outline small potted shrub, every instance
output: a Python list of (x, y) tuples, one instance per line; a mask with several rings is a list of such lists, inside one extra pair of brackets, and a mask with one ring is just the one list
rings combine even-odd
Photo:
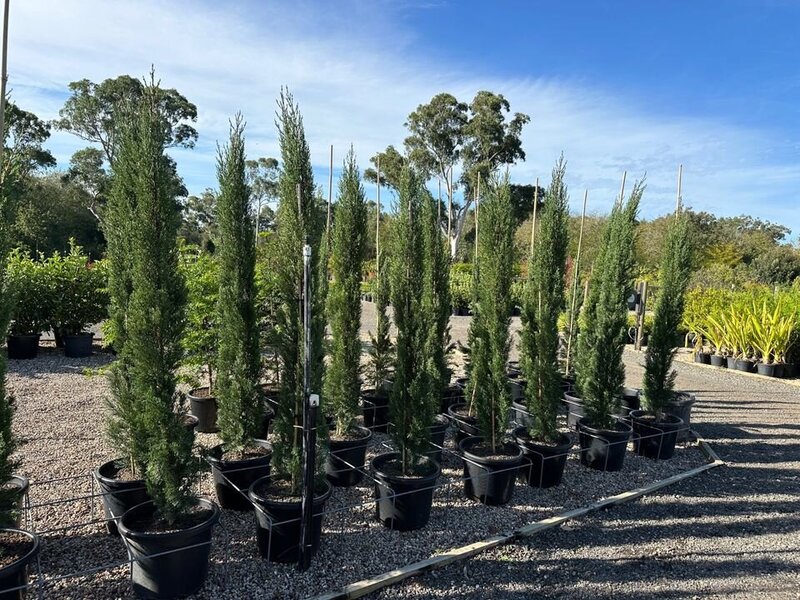
[(108, 490), (107, 481), (143, 481), (149, 499), (114, 517), (132, 559), (131, 578), (136, 595), (151, 598), (183, 597), (194, 593), (202, 587), (208, 571), (212, 530), (221, 512), (214, 502), (196, 497), (192, 489), (198, 473), (198, 459), (191, 453), (194, 439), (175, 408), (179, 404), (175, 376), (181, 354), (181, 336), (185, 321), (185, 286), (178, 270), (177, 233), (180, 221), (175, 194), (175, 177), (171, 162), (165, 154), (167, 126), (160, 99), (163, 93), (154, 82), (147, 82), (137, 105), (128, 105), (119, 138), (112, 193), (107, 207), (106, 228), (111, 266), (109, 286), (118, 358), (112, 369), (110, 436), (126, 459), (112, 462), (109, 472), (97, 474), (105, 492), (112, 497), (122, 495), (118, 490)]
[(513, 278), (513, 214), (511, 206), (509, 185), (506, 181), (490, 187), (486, 199), (481, 203), (477, 245), (478, 250), (474, 276), (475, 286), (473, 316), (469, 333), (470, 347), (470, 374), (466, 389), (466, 396), (471, 399), (477, 418), (479, 436), (465, 437), (458, 445), (464, 457), (465, 492), (467, 496), (489, 505), (503, 505), (511, 499), (517, 472), (522, 460), (522, 450), (505, 439), (511, 397), (506, 368), (510, 348), (511, 282)]
[(531, 417), (532, 424), (514, 429), (514, 439), (524, 452), (525, 462), (522, 472), (527, 482), (534, 487), (551, 487), (560, 484), (572, 440), (569, 436), (559, 432), (557, 419), (562, 389), (562, 378), (558, 366), (559, 316), (564, 305), (564, 293), (568, 239), (569, 210), (567, 189), (564, 183), (565, 164), (563, 158), (553, 171), (551, 183), (544, 202), (534, 243), (530, 256), (521, 314), (522, 326), (520, 347), (522, 371), (528, 383), (525, 389), (527, 410)]
[(190, 384), (192, 388), (188, 394), (190, 414), (197, 419), (196, 431), (207, 433), (218, 431), (217, 426), (218, 401), (216, 397), (217, 357), (217, 346), (219, 334), (217, 322), (217, 308), (219, 293), (220, 269), (217, 259), (196, 246), (181, 246), (179, 266), (187, 286), (187, 322), (182, 341), (183, 351), (182, 366), (186, 367), (191, 374)]
[[(309, 344), (312, 354), (309, 393), (321, 392), (324, 370), (323, 341), (325, 325), (324, 297), (322, 280), (327, 278), (320, 253), (325, 218), (315, 201), (309, 149), (305, 137), (302, 117), (291, 95), (284, 90), (278, 102), (278, 118), (282, 171), (279, 181), (279, 199), (275, 248), (277, 350), (281, 367), (279, 400), (274, 423), (273, 455), (270, 476), (257, 479), (247, 493), (256, 507), (255, 513), (258, 547), (261, 555), (269, 560), (279, 562), (296, 562), (299, 558), (303, 471), (302, 431), (306, 398), (303, 377), (303, 365), (305, 348), (303, 315), (297, 293), (303, 289), (303, 247), (306, 243), (312, 247), (311, 268), (314, 278), (311, 287), (311, 334)], [(321, 542), (322, 512), (332, 490), (323, 473), (324, 456), (322, 450), (325, 431), (321, 416), (317, 424), (318, 445), (313, 507), (312, 554), (317, 551)]]
[(323, 395), (333, 416), (333, 427), (329, 440), (330, 453), (326, 463), (327, 478), (334, 486), (354, 486), (362, 480), (367, 446), (372, 436), (372, 431), (357, 424), (356, 419), (359, 413), (361, 341), (359, 335), (361, 311), (361, 272), (364, 253), (367, 216), (365, 197), (352, 148), (345, 160), (339, 187), (339, 195), (332, 228), (332, 251), (330, 260), (331, 278), (327, 307), (331, 332), (330, 349), (330, 361), (325, 375)]
[(370, 344), (366, 369), (367, 382), (371, 387), (361, 391), (364, 425), (374, 432), (387, 433), (389, 421), (389, 380), (393, 363), (393, 349), (389, 333), (390, 325), (387, 313), (389, 286), (385, 253), (381, 253), (377, 261), (378, 266), (376, 276), (374, 296), (376, 315), (376, 326), (375, 333), (370, 332)]
[(51, 302), (48, 292), (47, 280), (42, 261), (31, 258), (18, 249), (13, 249), (9, 255), (6, 274), (9, 297), (13, 298), (10, 329), (7, 338), (8, 355), (10, 359), (35, 359), (38, 355), (38, 349), (41, 333), (48, 328)]
[(106, 271), (102, 263), (90, 263), (88, 257), (82, 253), (82, 248), (70, 240), (69, 252), (63, 256), (57, 253), (45, 260), (43, 265), (48, 283), (49, 295), (52, 305), (51, 328), (63, 344), (65, 356), (77, 358), (91, 356), (92, 346), (94, 334), (85, 330), (90, 326), (99, 323), (107, 317)]
[(577, 397), (582, 401), (584, 416), (577, 422), (582, 463), (592, 468), (609, 471), (621, 470), (627, 446), (632, 429), (615, 416), (619, 414), (626, 371), (622, 358), (627, 333), (626, 326), (627, 313), (626, 294), (631, 287), (634, 265), (633, 252), (636, 218), (643, 187), (637, 183), (627, 202), (615, 204), (604, 230), (601, 245), (595, 261), (587, 299), (583, 309), (582, 319), (575, 360)]
[(216, 322), (218, 331), (217, 371), (218, 423), (222, 443), (211, 449), (207, 458), (211, 465), (218, 500), (222, 507), (237, 510), (252, 510), (247, 494), (250, 484), (269, 473), (272, 449), (268, 442), (257, 438), (263, 431), (262, 422), (265, 408), (260, 384), (261, 360), (255, 301), (255, 248), (254, 217), (251, 212), (249, 191), (245, 174), (245, 154), (244, 123), (238, 114), (231, 126), (229, 144), (219, 150), (217, 170), (220, 189), (216, 211), (218, 227), (217, 251), (219, 268), (219, 287)]
[(370, 462), (374, 476), (378, 518), (384, 526), (402, 531), (418, 529), (426, 525), (430, 517), (434, 488), (441, 471), (439, 464), (425, 454), (429, 451), (430, 426), (438, 399), (434, 391), (430, 349), (434, 317), (429, 304), (423, 300), (423, 243), (420, 224), (424, 192), (417, 174), (407, 167), (402, 173), (399, 192), (398, 209), (392, 228), (389, 269), (391, 286), (390, 294), (396, 328), (394, 382), (390, 398), (391, 434), (397, 451), (380, 454)]
[(634, 434), (634, 451), (649, 458), (667, 459), (672, 457), (679, 429), (684, 425), (684, 421), (667, 410), (669, 404), (676, 402), (674, 387), (676, 373), (672, 368), (673, 360), (677, 350), (673, 343), (684, 312), (686, 290), (691, 273), (692, 253), (688, 220), (684, 214), (679, 214), (669, 228), (660, 269), (660, 287), (654, 310), (654, 321), (645, 355), (645, 370), (643, 384), (643, 399), (644, 410), (635, 410), (630, 413)]

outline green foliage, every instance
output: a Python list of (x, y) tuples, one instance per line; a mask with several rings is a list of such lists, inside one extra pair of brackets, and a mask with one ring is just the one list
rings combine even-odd
[(6, 284), (9, 297), (13, 299), (12, 306), (10, 333), (14, 335), (38, 334), (46, 330), (49, 326), (53, 311), (53, 304), (49, 295), (50, 284), (43, 260), (35, 260), (18, 249), (13, 249), (9, 255), (6, 273)]
[(360, 288), (362, 263), (364, 255), (367, 220), (365, 193), (360, 181), (360, 174), (351, 148), (344, 162), (343, 172), (339, 184), (339, 191), (332, 231), (331, 271), (333, 280), (330, 286), (327, 309), (332, 337), (330, 349), (330, 362), (324, 379), (324, 395), (334, 415), (337, 436), (343, 436), (353, 429), (359, 410), (360, 383), (359, 378), (361, 346), (360, 336), (361, 296)]
[(218, 151), (217, 172), (220, 189), (217, 203), (219, 274), (219, 298), (217, 308), (217, 320), (219, 334), (217, 391), (219, 433), (227, 451), (241, 451), (258, 435), (263, 415), (263, 405), (260, 386), (261, 357), (255, 305), (255, 231), (246, 176), (244, 125), (241, 115), (237, 115), (231, 124), (229, 143)]
[(675, 335), (682, 321), (684, 310), (685, 294), (691, 273), (692, 257), (689, 222), (685, 215), (681, 214), (674, 220), (667, 233), (659, 277), (660, 285), (653, 315), (654, 320), (645, 355), (645, 368), (643, 384), (644, 402), (648, 411), (661, 418), (665, 407), (673, 399), (676, 374), (672, 367), (675, 352), (674, 343)]
[(569, 198), (564, 180), (566, 164), (563, 157), (553, 170), (551, 183), (546, 195), (529, 261), (528, 275), (525, 287), (520, 348), (522, 370), (528, 383), (526, 390), (526, 398), (529, 412), (534, 416), (534, 424), (530, 432), (532, 438), (552, 443), (558, 439), (557, 417), (561, 393), (561, 379), (558, 366), (559, 318), (564, 305), (564, 293), (568, 237)]
[(510, 345), (509, 329), (511, 308), (510, 288), (513, 275), (513, 218), (508, 180), (492, 184), (480, 206), (478, 237), (478, 255), (476, 269), (474, 314), (469, 331), (470, 359), (470, 374), (466, 394), (477, 413), (479, 428), (483, 437), (495, 453), (504, 433), (511, 399), (506, 369)]
[(214, 392), (217, 373), (217, 347), (219, 332), (216, 310), (219, 296), (219, 263), (213, 255), (202, 251), (199, 247), (191, 245), (180, 245), (179, 270), (186, 284), (187, 296), (187, 319), (182, 340), (183, 353), (182, 366), (190, 369), (194, 373), (190, 383), (194, 386), (200, 386), (199, 378), (204, 370), (207, 376), (210, 393)]
[(146, 486), (160, 516), (172, 524), (194, 501), (192, 486), (198, 471), (198, 462), (192, 455), (193, 435), (183, 424), (181, 415), (176, 412), (180, 399), (176, 392), (175, 372), (181, 357), (181, 338), (185, 323), (186, 290), (178, 269), (177, 231), (179, 224), (179, 208), (174, 193), (172, 164), (163, 151), (169, 142), (168, 118), (164, 113), (161, 91), (152, 79), (142, 87), (142, 95), (135, 104), (128, 105), (118, 133), (119, 148), (114, 168), (114, 183), (108, 207), (107, 228), (111, 266), (109, 288), (112, 299), (112, 319), (115, 324), (115, 342), (119, 357), (112, 373), (111, 413), (108, 433), (120, 451), (127, 453), (135, 470), (143, 474)]
[(376, 275), (374, 296), (376, 315), (376, 329), (374, 335), (370, 330), (370, 340), (369, 359), (367, 364), (366, 373), (369, 383), (377, 390), (381, 388), (389, 375), (393, 360), (393, 348), (390, 338), (390, 325), (387, 313), (387, 308), (390, 292), (388, 279), (386, 253), (382, 252), (378, 259), (379, 268)]
[(272, 463), (275, 474), (289, 479), (295, 492), (299, 489), (301, 478), (302, 439), (301, 432), (303, 416), (304, 391), (303, 380), (304, 346), (303, 316), (300, 310), (300, 297), (303, 280), (303, 245), (307, 243), (312, 247), (311, 270), (315, 279), (311, 287), (312, 316), (310, 345), (312, 349), (311, 391), (320, 393), (324, 367), (323, 339), (325, 323), (324, 312), (325, 298), (320, 292), (323, 286), (319, 275), (325, 271), (320, 268), (324, 215), (315, 199), (309, 148), (306, 141), (302, 117), (292, 95), (283, 89), (278, 102), (277, 118), (283, 169), (279, 181), (279, 199), (275, 248), (276, 288), (279, 304), (276, 315), (276, 345), (281, 364), (281, 397), (275, 422), (276, 443)]
[(450, 272), (449, 281), (449, 292), (453, 308), (462, 309), (466, 309), (470, 308), (472, 301), (473, 277), (471, 273), (458, 272), (454, 270)]
[(183, 214), (179, 235), (187, 244), (199, 246), (201, 249), (214, 252), (218, 230), (216, 214), (217, 210), (217, 194), (207, 187), (199, 196), (192, 195), (187, 197), (182, 206)]
[(402, 173), (399, 192), (398, 209), (393, 225), (389, 255), (390, 296), (397, 330), (394, 384), (390, 401), (391, 418), (394, 425), (392, 437), (401, 455), (403, 473), (412, 474), (423, 453), (427, 452), (434, 405), (439, 402), (434, 392), (431, 365), (430, 333), (435, 319), (421, 292), (424, 286), (423, 275), (424, 271), (423, 204), (426, 198), (421, 181), (414, 171), (407, 168)]
[(626, 326), (627, 315), (626, 294), (631, 289), (634, 271), (633, 250), (635, 239), (635, 224), (640, 200), (644, 189), (643, 185), (636, 183), (626, 204), (616, 203), (607, 222), (589, 285), (589, 292), (583, 311), (575, 359), (577, 391), (583, 400), (587, 420), (596, 427), (608, 429), (613, 426), (612, 416), (617, 410), (624, 381), (625, 371), (622, 355), (627, 335)]

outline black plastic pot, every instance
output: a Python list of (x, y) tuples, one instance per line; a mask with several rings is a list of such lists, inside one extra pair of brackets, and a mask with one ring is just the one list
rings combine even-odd
[(509, 502), (513, 494), (514, 486), (519, 469), (523, 459), (523, 453), (519, 446), (509, 443), (503, 445), (503, 452), (500, 456), (487, 457), (472, 453), (471, 449), (485, 441), (482, 437), (474, 436), (463, 440), (458, 444), (463, 456), (464, 476), (464, 490), (466, 497), (474, 499), (484, 504), (494, 506), (503, 505)]
[(438, 463), (441, 463), (442, 455), (442, 449), (445, 440), (446, 432), (450, 425), (450, 421), (444, 414), (437, 414), (434, 419), (434, 424), (429, 428), (431, 437), (431, 443), (432, 447), (427, 456)]
[(640, 390), (635, 388), (623, 388), (622, 401), (622, 406), (625, 410), (626, 417), (631, 410), (639, 410), (641, 406)]
[(736, 370), (744, 372), (752, 373), (755, 369), (754, 368), (754, 361), (747, 359), (737, 359), (735, 362), (735, 366)]
[(731, 369), (735, 370), (736, 368), (736, 359), (732, 356), (728, 356), (725, 358), (726, 362), (726, 368)]
[(23, 476), (13, 475), (5, 482), (5, 486), (12, 488), (6, 497), (7, 503), (0, 504), (0, 527), (20, 527), (22, 520), (24, 499), (29, 487), (29, 480)]
[(187, 413), (183, 417), (183, 424), (186, 429), (190, 431), (194, 434), (195, 429), (200, 421), (195, 416)]
[(275, 415), (275, 411), (272, 407), (271, 403), (266, 399), (264, 401), (264, 410), (259, 435), (261, 439), (267, 439), (270, 431), (270, 427)]
[(38, 348), (41, 335), (39, 333), (34, 335), (11, 335), (7, 336), (7, 343), (8, 359), (23, 360), (35, 359), (38, 355)]
[(703, 352), (696, 352), (694, 355), (694, 362), (701, 364), (710, 364), (710, 354)]
[(36, 535), (27, 531), (8, 528), (10, 529), (0, 529), (0, 534), (4, 533), (15, 534), (27, 537), (32, 544), (30, 549), (22, 556), (13, 562), (0, 569), (0, 600), (20, 600), (26, 597), (26, 589), (24, 586), (28, 586), (28, 572), (30, 563), (34, 561), (40, 550), (40, 538)]
[(782, 363), (774, 363), (774, 377), (779, 378), (783, 378), (784, 376), (784, 368), (786, 366)]
[(363, 479), (367, 448), (373, 436), (372, 430), (364, 427), (356, 427), (359, 436), (355, 439), (329, 440), (329, 447), (330, 451), (327, 457), (325, 466), (326, 476), (331, 484), (338, 487), (351, 487), (356, 485)]
[(564, 402), (567, 408), (567, 420), (569, 428), (577, 428), (578, 422), (584, 415), (584, 409), (582, 399), (572, 394), (566, 393), (564, 395)]
[(562, 375), (561, 382), (561, 389), (562, 393), (572, 393), (574, 389), (575, 384), (575, 380), (573, 376)]
[(146, 489), (144, 480), (140, 479), (134, 480), (121, 480), (116, 477), (118, 472), (129, 464), (127, 459), (121, 458), (107, 462), (94, 471), (94, 476), (102, 494), (102, 499), (106, 521), (106, 527), (109, 534), (118, 535), (117, 523), (128, 510), (151, 499)]
[(431, 473), (422, 476), (408, 477), (387, 471), (387, 465), (399, 462), (400, 454), (393, 452), (379, 455), (372, 459), (371, 466), (375, 480), (376, 516), (383, 525), (391, 529), (406, 531), (420, 529), (429, 522), (435, 484), (441, 472), (439, 464), (429, 459)]
[(509, 413), (509, 418), (510, 424), (515, 426), (532, 427), (535, 420), (532, 414), (528, 410), (526, 405), (521, 402), (512, 401)]
[(682, 442), (690, 439), (691, 419), (691, 410), (696, 401), (696, 396), (687, 392), (676, 392), (673, 400), (664, 407), (664, 412), (679, 418), (682, 420), (683, 424), (677, 434), (677, 442)]
[(218, 501), (221, 508), (230, 510), (245, 511), (253, 510), (248, 495), (248, 491), (253, 482), (260, 478), (269, 476), (272, 453), (272, 447), (270, 443), (264, 440), (255, 439), (253, 445), (269, 450), (266, 454), (238, 460), (226, 460), (222, 458), (224, 450), (222, 445), (218, 445), (210, 449), (207, 459), (211, 466), (213, 480)]
[(449, 407), (455, 404), (464, 402), (464, 391), (462, 387), (456, 384), (453, 384), (446, 387), (441, 394), (441, 400), (439, 410), (440, 413), (446, 414)]
[(456, 428), (456, 442), (457, 444), (468, 437), (476, 436), (480, 433), (477, 424), (477, 417), (466, 414), (467, 403), (459, 403), (451, 406), (448, 410), (448, 414), (451, 420), (454, 424)]
[[(270, 478), (266, 477), (256, 481), (252, 484), (248, 493), (251, 500), (256, 506), (255, 514), (256, 520), (257, 541), (260, 555), (271, 562), (293, 563), (299, 560), (301, 508), (301, 499), (282, 498), (278, 500), (266, 497), (265, 493), (269, 486)], [(311, 554), (316, 554), (321, 543), (322, 521), (324, 506), (331, 494), (332, 486), (324, 481), (324, 489), (313, 497), (312, 541)]]
[(134, 592), (139, 598), (156, 599), (181, 598), (196, 593), (204, 584), (208, 571), (213, 527), (218, 522), (221, 512), (216, 504), (206, 499), (199, 499), (200, 506), (211, 511), (210, 516), (200, 524), (181, 530), (166, 532), (150, 532), (138, 530), (137, 524), (151, 516), (155, 510), (153, 502), (146, 502), (130, 509), (119, 522), (119, 530), (133, 561), (131, 565), (131, 576)]
[(520, 377), (509, 377), (509, 386), (512, 402), (524, 403), (525, 393), (527, 385), (527, 381)]
[(726, 358), (718, 354), (710, 354), (710, 364), (717, 367), (726, 368), (727, 364)]
[(64, 356), (72, 358), (84, 358), (92, 355), (92, 348), (94, 333), (82, 333), (75, 335), (64, 335)]
[(202, 395), (196, 395), (204, 389), (207, 394), (208, 388), (206, 387), (192, 389), (187, 395), (190, 402), (190, 413), (198, 418), (198, 424), (195, 430), (202, 433), (214, 433), (218, 431), (217, 422), (217, 400), (214, 396)]
[(756, 366), (757, 368), (757, 373), (764, 376), (775, 377), (776, 366), (773, 362), (768, 364), (759, 362)]
[(561, 435), (558, 443), (554, 445), (547, 445), (539, 444), (531, 440), (525, 427), (519, 427), (513, 431), (513, 438), (523, 452), (523, 462), (519, 472), (531, 487), (546, 488), (558, 486), (561, 482), (569, 451), (573, 444), (572, 438), (565, 434)]
[(619, 471), (623, 465), (628, 442), (632, 433), (631, 427), (623, 423), (618, 422), (613, 430), (598, 429), (587, 422), (585, 418), (581, 418), (578, 423), (579, 442), (581, 451), (580, 455), (582, 464), (591, 468), (603, 471)]
[(638, 455), (653, 459), (665, 460), (673, 457), (678, 432), (683, 426), (683, 421), (678, 417), (667, 414), (664, 421), (656, 421), (651, 418), (647, 418), (648, 412), (641, 410), (631, 411), (630, 418), (633, 431), (633, 444), (634, 450)]
[(388, 433), (389, 415), (389, 395), (381, 391), (376, 392), (373, 388), (361, 392), (364, 426), (374, 432), (383, 433)]

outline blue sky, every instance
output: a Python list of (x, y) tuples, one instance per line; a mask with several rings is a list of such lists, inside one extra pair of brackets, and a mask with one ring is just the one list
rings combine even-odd
[[(648, 218), (669, 211), (673, 207), (677, 164), (684, 163), (684, 200), (689, 206), (721, 215), (750, 214), (782, 223), (800, 235), (800, 70), (796, 59), (800, 56), (800, 1), (592, 2), (511, 2), (415, 1), (259, 2), (48, 0), (11, 1), (9, 83), (14, 101), (45, 118), (54, 118), (65, 98), (67, 82), (86, 77), (95, 81), (121, 74), (144, 75), (153, 63), (164, 85), (177, 88), (198, 106), (200, 141), (194, 150), (173, 152), (191, 193), (215, 186), (214, 159), (216, 140), (226, 137), (228, 117), (242, 109), (248, 122), (248, 152), (252, 157), (278, 154), (273, 107), (281, 85), (289, 86), (302, 108), (318, 182), (326, 187), (329, 144), (335, 145), (337, 165), (352, 142), (363, 169), (369, 156), (389, 144), (402, 145), (406, 114), (442, 90), (468, 102), (480, 88), (504, 93), (514, 109), (532, 115), (523, 137), (527, 160), (511, 169), (512, 180), (523, 183), (547, 177), (561, 150), (566, 153), (573, 210), (578, 210), (584, 187), (589, 189), (589, 211), (603, 213), (611, 206), (624, 169), (632, 179), (647, 171), (648, 187), (641, 212)], [(49, 145), (62, 165), (84, 142), (65, 133), (55, 133)]]

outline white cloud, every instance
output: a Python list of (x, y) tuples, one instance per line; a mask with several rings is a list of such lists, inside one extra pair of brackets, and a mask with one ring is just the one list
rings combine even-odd
[[(200, 140), (195, 151), (176, 153), (180, 170), (193, 192), (214, 184), (214, 143), (227, 135), (227, 118), (240, 109), (248, 121), (249, 152), (253, 155), (277, 155), (274, 121), (275, 100), (281, 85), (288, 85), (301, 105), (315, 166), (325, 168), (330, 143), (337, 148), (337, 164), (346, 147), (353, 142), (361, 163), (388, 144), (402, 145), (405, 116), (419, 104), (443, 89), (467, 100), (480, 88), (501, 92), (511, 101), (512, 109), (533, 116), (523, 136), (529, 160), (511, 169), (515, 181), (546, 180), (559, 153), (565, 151), (574, 207), (578, 206), (584, 186), (590, 188), (590, 209), (607, 210), (618, 190), (622, 171), (627, 168), (630, 180), (646, 171), (649, 185), (643, 208), (644, 215), (662, 214), (673, 207), (677, 164), (684, 163), (684, 199), (692, 206), (722, 214), (749, 213), (800, 228), (800, 210), (789, 194), (800, 185), (800, 166), (773, 161), (789, 143), (734, 124), (692, 117), (690, 106), (683, 115), (654, 115), (647, 107), (579, 82), (535, 78), (499, 79), (488, 73), (475, 73), (465, 64), (435, 64), (417, 51), (414, 33), (396, 27), (396, 9), (390, 4), (335, 4), (340, 10), (314, 10), (314, 6), (256, 2), (247, 4), (143, 1), (122, 3), (99, 0), (29, 0), (12, 5), (9, 68), (14, 100), (45, 118), (55, 117), (66, 96), (66, 83), (83, 77), (96, 81), (121, 74), (144, 75), (154, 63), (164, 86), (175, 87), (198, 105)], [(63, 164), (82, 141), (65, 134), (54, 134), (50, 147)]]

